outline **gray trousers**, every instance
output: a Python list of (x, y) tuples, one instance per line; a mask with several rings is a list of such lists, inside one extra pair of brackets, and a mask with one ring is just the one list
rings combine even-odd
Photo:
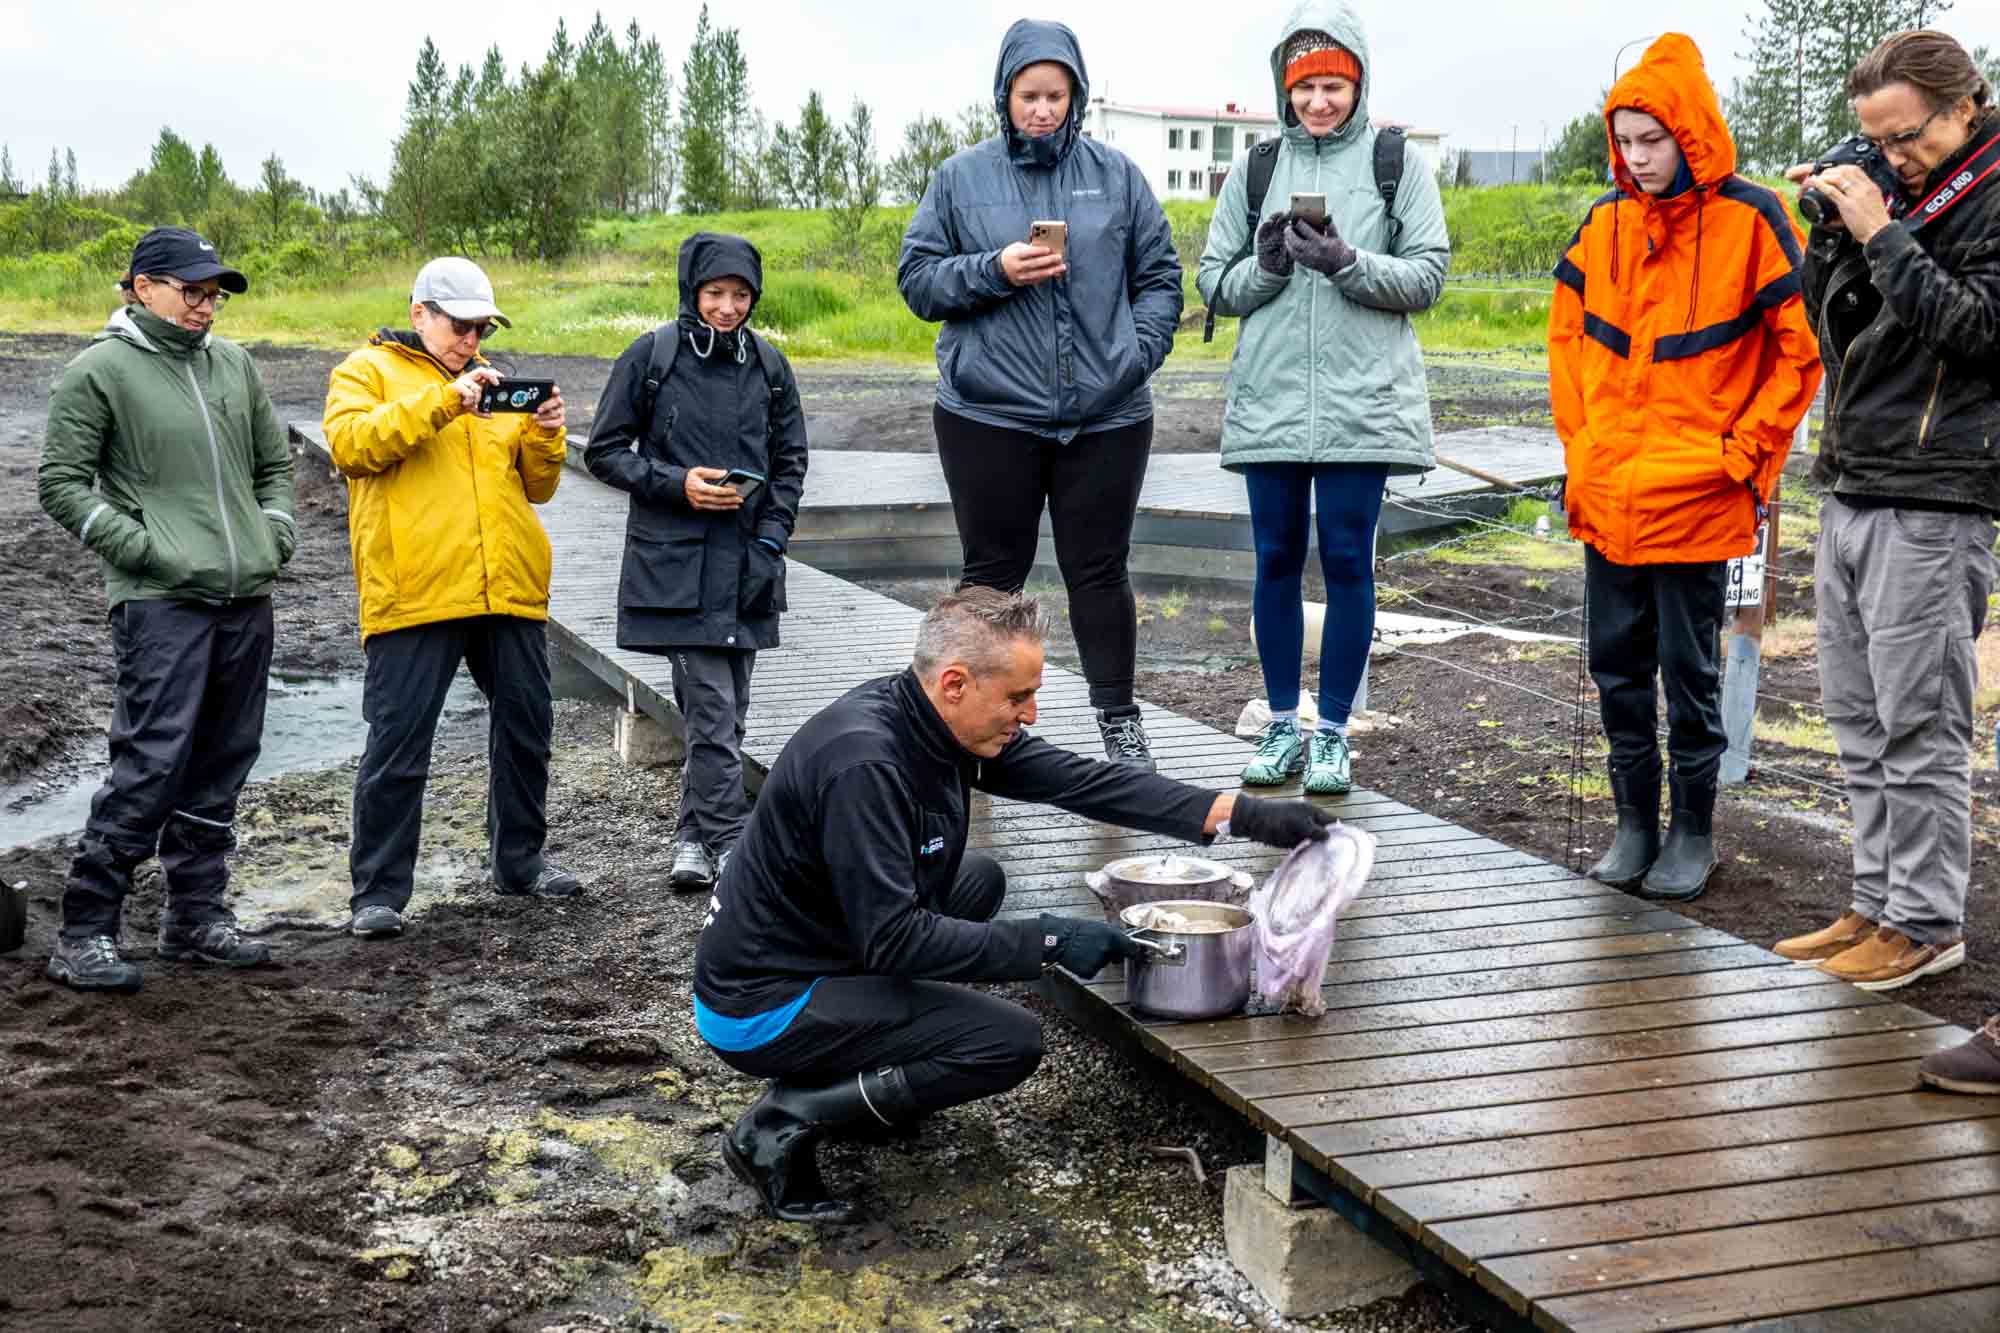
[(1815, 572), (1822, 702), (1845, 771), (1853, 819), (1853, 910), (1903, 933), (1919, 945), (1947, 942), (1961, 935), (1970, 870), (1970, 775), (1973, 697), (1977, 681), (1975, 646), (1995, 582), (1995, 522), (1986, 516), (1890, 508), (1858, 508), (1830, 496), (1823, 505)]
[(733, 846), (747, 821), (751, 806), (743, 784), (742, 751), (755, 651), (689, 647), (669, 650), (675, 700), (686, 724), (686, 756), (676, 836), (677, 841), (698, 842), (718, 853)]

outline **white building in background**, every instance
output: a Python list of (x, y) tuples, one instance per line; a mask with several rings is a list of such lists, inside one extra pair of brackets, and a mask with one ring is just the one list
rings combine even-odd
[[(1160, 200), (1197, 200), (1218, 195), (1232, 163), (1244, 150), (1281, 132), (1276, 116), (1249, 111), (1232, 102), (1221, 108), (1155, 106), (1093, 100), (1086, 111), (1083, 132), (1127, 154), (1139, 167)], [(1441, 133), (1406, 128), (1410, 142), (1418, 148), (1427, 168), (1434, 171), (1441, 149)], [(1378, 124), (1396, 124), (1376, 118)]]

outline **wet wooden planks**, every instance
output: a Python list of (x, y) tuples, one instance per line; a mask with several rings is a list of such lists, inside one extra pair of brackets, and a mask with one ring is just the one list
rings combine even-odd
[[(1125, 1006), (1122, 983), (1057, 980), (1064, 1007), (1149, 1048), (1540, 1328), (1585, 1330), (1747, 1328), (1805, 1333), (2000, 1328), (2000, 1101), (1915, 1091), (1915, 1061), (1965, 1035), (1891, 996), (1866, 995), (1741, 941), (1379, 794), (1359, 790), (1327, 804), (1380, 839), (1376, 873), (1342, 922), (1317, 1019), (1259, 1014), (1182, 1025), (1143, 1022)], [(850, 686), (905, 666), (918, 617), (915, 611), (793, 561), (784, 648), (759, 655), (747, 748), (753, 768), (767, 768), (797, 726)], [(638, 707), (672, 717), (667, 662), (615, 648), (615, 600), (625, 499), (573, 471), (542, 516), (557, 551), (552, 633)], [(1116, 856), (1177, 845), (1170, 839), (1108, 828), (1053, 809), (977, 799), (973, 839), (1009, 870), (1008, 915), (1098, 910), (1080, 876)], [(1148, 707), (1147, 723), (1163, 773), (1218, 791), (1235, 787), (1246, 745), (1187, 718)], [(1051, 670), (1037, 733), (1086, 754), (1099, 743), (1082, 681)], [(1225, 842), (1210, 854), (1261, 875), (1278, 859), (1259, 847)]]

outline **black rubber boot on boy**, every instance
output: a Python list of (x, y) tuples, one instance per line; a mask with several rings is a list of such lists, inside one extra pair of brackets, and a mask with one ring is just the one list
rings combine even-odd
[(1643, 880), (1660, 854), (1658, 815), (1660, 774), (1657, 769), (1626, 775), (1613, 768), (1609, 774), (1617, 810), (1618, 825), (1612, 848), (1586, 872), (1590, 878), (1613, 888), (1628, 888)]
[(734, 1174), (757, 1193), (771, 1216), (781, 1221), (836, 1224), (852, 1222), (855, 1210), (850, 1203), (830, 1198), (816, 1160), (816, 1144), (829, 1133), (851, 1126), (895, 1127), (914, 1118), (918, 1107), (901, 1067), (892, 1067), (861, 1073), (828, 1086), (809, 1089), (775, 1082), (722, 1138), (722, 1155)]
[(1712, 819), (1717, 787), (1713, 777), (1702, 783), (1685, 782), (1677, 777), (1671, 781), (1672, 822), (1659, 856), (1636, 893), (1641, 897), (1655, 901), (1686, 902), (1699, 898), (1718, 863), (1712, 836)]

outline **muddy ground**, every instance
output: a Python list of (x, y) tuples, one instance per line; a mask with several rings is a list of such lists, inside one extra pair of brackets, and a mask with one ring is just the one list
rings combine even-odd
[[(1258, 1145), (1192, 1106), (1182, 1086), (1104, 1049), (1024, 990), (1009, 992), (1042, 1012), (1050, 1051), (1039, 1075), (1011, 1095), (946, 1114), (912, 1144), (828, 1151), (835, 1186), (856, 1191), (872, 1221), (827, 1234), (764, 1222), (718, 1162), (714, 1131), (757, 1093), (693, 1037), (687, 984), (701, 903), (670, 895), (661, 881), (677, 793), (674, 776), (610, 761), (611, 708), (581, 698), (559, 704), (550, 857), (589, 882), (582, 901), (554, 907), (492, 897), (483, 864), (483, 719), (458, 717), (439, 736), (416, 918), (403, 942), (365, 945), (340, 933), (352, 764), (253, 784), (246, 794), (235, 883), (280, 963), (245, 975), (167, 967), (151, 958), (158, 878), (142, 877), (124, 939), (149, 981), (132, 999), (74, 996), (41, 979), (65, 854), (54, 844), (0, 852), (0, 875), (31, 893), (30, 946), (0, 963), (0, 1253), (18, 1280), (0, 1284), (0, 1328), (593, 1329), (611, 1328), (1204, 1329), (1274, 1323), (1226, 1262), (1220, 1235), (1220, 1168), (1253, 1159)], [(1376, 661), (1373, 704), (1402, 721), (1358, 742), (1361, 782), (1556, 859), (1607, 840), (1608, 800), (1588, 800), (1579, 840), (1565, 817), (1577, 666), (1568, 649), (1472, 638)], [(47, 771), (101, 729), (110, 704), (108, 640), (97, 573), (34, 507), (32, 477), (46, 385), (76, 341), (0, 336), (0, 655), (13, 686), (0, 705), (0, 778)], [(1758, 783), (1725, 799), (1718, 830), (1733, 858), (1691, 915), (1762, 943), (1838, 909), (1844, 862), (1836, 775), (1804, 722), (1798, 749), (1765, 749)], [(1225, 727), (1262, 687), (1247, 647), (1247, 597), (1236, 587), (1148, 587), (1141, 633), (1146, 697)], [(278, 590), (279, 670), (322, 675), (359, 670), (341, 488), (310, 467), (301, 471), (302, 551)], [(1581, 594), (1574, 571), (1458, 559), (1450, 548), (1384, 560), (1384, 605), (1563, 629)], [(815, 448), (929, 448), (929, 387), (919, 375), (806, 369)], [(1440, 426), (1547, 420), (1536, 381), (1504, 371), (1454, 365), (1432, 380)], [(1991, 822), (1983, 814), (1970, 965), (1911, 998), (1964, 1024), (1995, 999)], [(1220, 410), (1220, 372), (1191, 372), (1163, 382), (1158, 448), (1211, 448)], [(1312, 1324), (1320, 1329), (1469, 1330), (1478, 1326), (1441, 1296), (1425, 1292)], [(260, 347), (257, 358), (283, 415), (317, 417), (330, 354)], [(1816, 699), (1808, 635), (1766, 671), (1767, 718)], [(566, 384), (581, 425), (607, 366), (536, 359)], [(1145, 1153), (1161, 1145), (1195, 1147), (1210, 1178)], [(1790, 616), (1808, 605), (1796, 555), (1787, 568)], [(1995, 778), (1982, 758), (1982, 807)]]
[[(275, 946), (277, 965), (244, 974), (169, 967), (152, 956), (160, 899), (156, 867), (142, 870), (122, 941), (148, 980), (136, 998), (78, 997), (43, 980), (67, 853), (59, 838), (0, 852), (0, 875), (30, 896), (30, 943), (0, 966), (0, 1256), (0, 1329), (404, 1329), (1206, 1329), (1279, 1324), (1226, 1261), (1220, 1231), (1222, 1169), (1256, 1159), (1261, 1144), (1194, 1107), (1186, 1089), (1082, 1036), (1024, 987), (1009, 992), (1042, 1013), (1050, 1050), (1039, 1075), (1013, 1094), (943, 1115), (913, 1144), (825, 1153), (835, 1186), (855, 1191), (872, 1221), (840, 1234), (767, 1223), (719, 1163), (714, 1136), (759, 1090), (715, 1060), (693, 1034), (688, 983), (702, 900), (673, 897), (661, 882), (678, 790), (674, 774), (624, 768), (610, 760), (611, 707), (574, 699), (559, 704), (549, 854), (590, 884), (584, 900), (555, 907), (494, 898), (484, 875), (482, 717), (449, 717), (437, 745), (413, 928), (401, 943), (365, 945), (332, 928), (342, 919), (352, 764), (253, 783), (244, 795), (234, 876), (242, 916)], [(32, 486), (47, 385), (78, 341), (0, 336), (0, 662), (10, 668), (0, 780), (59, 772), (100, 733), (112, 703), (108, 638), (97, 571), (36, 508)], [(276, 591), (280, 672), (333, 676), (360, 670), (342, 491), (317, 467), (300, 468), (301, 552)], [(928, 386), (906, 375), (806, 372), (817, 447), (928, 448)], [(1313, 1328), (1434, 1333), (1473, 1327), (1442, 1295), (1423, 1292), (1313, 1323)], [(317, 417), (330, 354), (259, 347), (258, 361), (283, 416)], [(1219, 381), (1197, 375), (1162, 420), (1219, 414)], [(537, 362), (563, 379), (585, 418), (605, 365)], [(1151, 1146), (1193, 1147), (1209, 1174), (1147, 1154)]]

